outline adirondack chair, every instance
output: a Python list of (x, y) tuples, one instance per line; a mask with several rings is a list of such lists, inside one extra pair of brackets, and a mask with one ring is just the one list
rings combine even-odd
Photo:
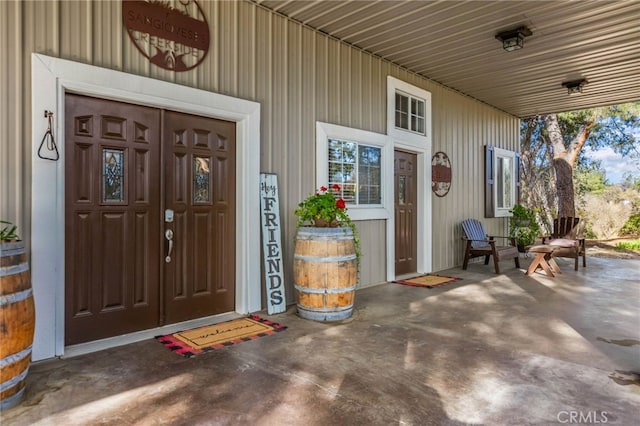
[[(493, 257), (496, 274), (500, 274), (499, 261), (506, 259), (514, 259), (516, 268), (520, 268), (519, 255), (514, 239), (509, 237), (502, 237), (488, 236), (483, 227), (482, 223), (475, 219), (467, 219), (462, 222), (462, 227), (464, 234), (463, 240), (466, 240), (465, 254), (464, 258), (463, 269), (467, 269), (469, 259), (476, 257), (484, 256), (485, 260), (484, 264), (487, 265), (491, 256)], [(510, 240), (511, 245), (497, 245), (495, 238), (501, 238)]]
[(561, 217), (554, 220), (553, 227), (553, 231), (552, 235), (543, 237), (541, 243), (559, 247), (559, 248), (553, 252), (554, 257), (575, 258), (575, 270), (578, 270), (579, 257), (582, 256), (583, 262), (583, 267), (586, 267), (586, 250), (584, 234), (585, 222), (577, 217)]

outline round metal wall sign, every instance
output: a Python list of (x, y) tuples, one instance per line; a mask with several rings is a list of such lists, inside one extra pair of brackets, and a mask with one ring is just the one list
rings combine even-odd
[(122, 6), (123, 24), (137, 49), (154, 64), (165, 69), (175, 71), (186, 71), (194, 68), (202, 62), (208, 53), (210, 41), (209, 25), (202, 9), (196, 0), (179, 0), (172, 3), (159, 1), (142, 1), (122, 0)]
[(452, 168), (451, 163), (447, 155), (443, 152), (436, 152), (432, 158), (432, 190), (437, 197), (445, 197), (450, 190), (452, 177)]

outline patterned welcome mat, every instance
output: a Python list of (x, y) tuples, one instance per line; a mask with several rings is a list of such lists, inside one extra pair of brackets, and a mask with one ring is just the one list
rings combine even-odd
[(430, 274), (420, 276), (403, 280), (397, 280), (392, 282), (399, 284), (410, 286), (414, 286), (430, 288), (447, 284), (461, 279), (462, 278), (445, 276)]
[(198, 354), (267, 336), (285, 330), (287, 327), (260, 317), (256, 315), (211, 325), (155, 337), (158, 341), (171, 350), (185, 357), (191, 357)]

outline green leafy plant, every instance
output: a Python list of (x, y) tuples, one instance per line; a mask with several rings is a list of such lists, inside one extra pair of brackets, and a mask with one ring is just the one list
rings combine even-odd
[(310, 195), (304, 200), (298, 204), (298, 208), (293, 212), (298, 218), (297, 226), (330, 227), (348, 227), (352, 230), (357, 259), (358, 269), (359, 270), (361, 254), (360, 239), (355, 225), (349, 217), (344, 199), (336, 197), (335, 193), (339, 193), (341, 189), (339, 185), (334, 184), (329, 191), (328, 187), (323, 186), (316, 192)]
[(335, 227), (350, 226), (351, 221), (346, 211), (346, 202), (341, 198), (336, 198), (333, 191), (340, 192), (340, 185), (334, 184), (331, 191), (322, 185), (319, 191), (311, 195), (299, 204), (294, 213), (298, 218), (298, 226), (310, 225), (317, 227)]
[(628, 218), (628, 219), (625, 223), (620, 230), (620, 234), (629, 236), (636, 237), (640, 236), (640, 214), (635, 214)]
[(616, 244), (616, 248), (620, 249), (633, 250), (640, 250), (640, 239), (636, 239), (638, 240), (620, 242)]
[(511, 211), (512, 215), (510, 222), (509, 236), (515, 238), (517, 246), (525, 246), (533, 244), (540, 233), (540, 227), (536, 220), (536, 211), (532, 209), (529, 209), (520, 204), (516, 204)]
[(5, 241), (3, 242), (16, 240), (19, 238), (16, 232), (17, 226), (8, 221), (0, 220), (3, 225), (0, 229), (0, 241)]

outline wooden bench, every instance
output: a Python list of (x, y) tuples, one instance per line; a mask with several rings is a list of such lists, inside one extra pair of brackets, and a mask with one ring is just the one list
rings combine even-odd
[(525, 275), (529, 275), (535, 272), (538, 268), (542, 268), (548, 276), (555, 277), (554, 272), (558, 274), (561, 273), (560, 268), (553, 258), (554, 252), (561, 247), (546, 245), (534, 245), (526, 248), (527, 252), (535, 253), (535, 256), (525, 274)]

